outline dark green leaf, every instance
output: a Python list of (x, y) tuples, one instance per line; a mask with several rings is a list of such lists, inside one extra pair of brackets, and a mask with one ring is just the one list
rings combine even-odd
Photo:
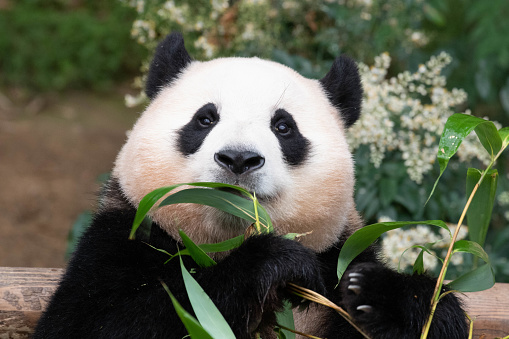
[(495, 283), (494, 274), (490, 265), (489, 264), (485, 264), (465, 274), (448, 284), (449, 288), (463, 292), (473, 292), (485, 290), (491, 288)]
[(428, 198), (432, 196), (440, 178), (445, 170), (450, 159), (457, 151), (463, 139), (471, 133), (475, 129), (481, 143), (485, 149), (489, 152), (492, 157), (498, 153), (502, 145), (502, 141), (493, 123), (467, 114), (453, 114), (446, 122), (439, 144), (438, 152), (437, 156), (440, 167), (440, 173)]
[(453, 252), (463, 252), (470, 253), (480, 258), (486, 262), (486, 263), (490, 264), (489, 258), (487, 254), (480, 245), (476, 242), (465, 240), (459, 240), (457, 241), (456, 241), (453, 248)]
[(170, 297), (173, 305), (179, 317), (183, 323), (191, 337), (191, 338), (196, 339), (214, 339), (200, 324), (194, 317), (183, 308), (173, 295), (166, 284), (162, 283), (166, 291)]
[(424, 224), (437, 226), (446, 230), (450, 235), (450, 230), (444, 222), (440, 220), (427, 220), (429, 221), (406, 222), (391, 222), (377, 223), (366, 226), (358, 230), (349, 237), (341, 249), (338, 261), (337, 271), (338, 279), (340, 280), (350, 262), (370, 245), (382, 234), (388, 231), (402, 227), (406, 225), (415, 225)]
[[(241, 218), (247, 220), (251, 223), (255, 222), (255, 214), (253, 201), (244, 198), (228, 192), (218, 190), (199, 188), (190, 188), (175, 193), (169, 196), (159, 205), (160, 207), (173, 204), (184, 203), (192, 203), (210, 206), (226, 212)], [(258, 209), (260, 221), (265, 228), (269, 229), (271, 224), (269, 221), (270, 219), (265, 210), (258, 205)]]
[(238, 247), (243, 243), (244, 239), (244, 235), (240, 235), (240, 236), (235, 237), (219, 243), (209, 244), (203, 244), (197, 245), (206, 253), (213, 253), (227, 251)]
[(203, 328), (215, 339), (235, 339), (234, 334), (222, 315), (209, 297), (201, 287), (186, 269), (181, 258), (180, 259), (181, 270), (187, 293), (195, 314)]
[(445, 26), (446, 21), (445, 18), (442, 13), (441, 13), (434, 7), (429, 4), (425, 4), (423, 7), (423, 10), (426, 18), (431, 22), (437, 26)]
[[(293, 330), (295, 330), (295, 326), (294, 322), (293, 313), (291, 305), (288, 301), (285, 300), (284, 305), (284, 310), (276, 313), (277, 320), (277, 324)], [(295, 339), (296, 337), (295, 333), (292, 332), (287, 330), (281, 329), (280, 331), (284, 338), (289, 339)]]
[(418, 255), (413, 266), (413, 270), (412, 273), (422, 274), (425, 272), (423, 258), (424, 250), (421, 250)]
[(212, 258), (211, 258), (199, 247), (181, 230), (178, 231), (180, 235), (183, 243), (188, 251), (190, 255), (197, 264), (201, 267), (209, 267), (217, 264)]
[(509, 144), (509, 127), (507, 127), (500, 129), (498, 132), (502, 140), (503, 148), (505, 149)]
[[(134, 239), (136, 231), (152, 207), (162, 198), (175, 188), (186, 185), (190, 186), (194, 186), (214, 188), (221, 188), (221, 187), (234, 189), (239, 191), (243, 195), (250, 199), (254, 197), (246, 190), (240, 187), (227, 184), (208, 182), (199, 182), (197, 183), (184, 183), (160, 188), (153, 191), (148, 194), (140, 201), (130, 234), (129, 239)], [(260, 207), (261, 213), (261, 218), (268, 219), (264, 221), (269, 229), (271, 229), (272, 225), (267, 213), (263, 207)], [(254, 218), (254, 212), (253, 214), (253, 220)]]
[[(498, 174), (497, 170), (493, 169), (487, 172), (482, 182), (478, 188), (473, 198), (467, 213), (468, 232), (470, 240), (477, 242), (479, 245), (483, 246), (489, 226), (492, 214), (497, 186), (498, 178)], [(480, 179), (482, 173), (478, 170), (473, 168), (469, 168), (467, 173), (466, 190), (467, 196), (469, 196)]]

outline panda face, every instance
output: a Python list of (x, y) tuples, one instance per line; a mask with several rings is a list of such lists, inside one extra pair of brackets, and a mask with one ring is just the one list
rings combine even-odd
[[(353, 203), (353, 164), (344, 135), (344, 123), (319, 81), (305, 78), (285, 66), (256, 58), (223, 58), (205, 62), (192, 61), (168, 84), (159, 90), (132, 130), (117, 159), (113, 174), (118, 180), (125, 195), (135, 207), (144, 195), (157, 188), (185, 182), (211, 181), (239, 185), (256, 194), (271, 216), (277, 232), (282, 234), (290, 232), (304, 233), (312, 231), (302, 242), (316, 249), (323, 249), (332, 244), (349, 219), (356, 215)], [(243, 221), (205, 206), (185, 204), (160, 208), (153, 213), (152, 218), (171, 235), (177, 237), (179, 227), (198, 243), (221, 241), (242, 233), (248, 225)]]

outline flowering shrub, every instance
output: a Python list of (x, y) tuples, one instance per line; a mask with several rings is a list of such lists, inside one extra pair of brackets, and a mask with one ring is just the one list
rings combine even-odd
[[(429, 226), (423, 225), (419, 225), (414, 227), (396, 229), (388, 232), (383, 236), (382, 247), (382, 254), (389, 264), (395, 268), (405, 270), (413, 266), (421, 250), (411, 246), (429, 244), (434, 244), (430, 250), (433, 255), (424, 252), (424, 266), (427, 270), (434, 271), (441, 265), (437, 257), (444, 258), (449, 244), (449, 234), (444, 230), (440, 228), (438, 234), (433, 231)], [(464, 258), (462, 253), (456, 253), (451, 260), (452, 264), (456, 266), (464, 264)], [(467, 228), (461, 227), (457, 240), (465, 239), (467, 236)], [(450, 226), (452, 234), (456, 226)], [(382, 219), (380, 222), (387, 221)]]
[[(349, 131), (349, 143), (354, 151), (361, 145), (368, 145), (370, 152), (370, 161), (378, 168), (388, 152), (399, 152), (407, 169), (408, 176), (417, 183), (421, 183), (424, 175), (432, 169), (436, 158), (438, 142), (446, 121), (455, 112), (454, 108), (466, 100), (467, 94), (461, 89), (446, 90), (446, 77), (441, 74), (442, 69), (451, 62), (451, 57), (443, 51), (437, 56), (433, 56), (426, 64), (420, 65), (417, 71), (413, 73), (406, 71), (387, 80), (387, 73), (391, 60), (390, 56), (386, 53), (376, 57), (374, 66), (370, 67), (364, 64), (359, 64), (365, 92), (363, 107), (363, 112), (360, 119)], [(469, 138), (465, 139), (458, 153), (460, 160), (466, 162), (470, 161), (477, 156), (486, 165), (489, 161), (489, 157), (484, 150), (473, 133)]]

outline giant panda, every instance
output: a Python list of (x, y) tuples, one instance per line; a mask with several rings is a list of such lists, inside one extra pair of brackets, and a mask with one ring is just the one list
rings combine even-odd
[[(239, 248), (216, 257), (217, 265), (200, 269), (190, 257), (182, 257), (186, 266), (214, 302), (238, 338), (250, 338), (259, 332), (264, 339), (274, 337), (275, 312), (281, 309), (285, 298), (297, 306), (302, 302), (284, 289), (291, 282), (318, 292), (346, 309), (356, 322), (373, 338), (418, 338), (430, 309), (430, 302), (436, 280), (423, 275), (403, 275), (384, 266), (375, 247), (368, 248), (352, 264), (337, 287), (336, 267), (339, 252), (347, 237), (364, 225), (354, 205), (354, 166), (344, 133), (359, 117), (362, 97), (362, 88), (356, 64), (345, 56), (338, 57), (326, 75), (320, 80), (308, 79), (282, 64), (256, 58), (221, 58), (204, 62), (192, 60), (179, 33), (171, 33), (158, 45), (147, 77), (146, 92), (151, 101), (131, 131), (116, 160), (111, 178), (103, 190), (100, 207), (91, 226), (83, 236), (52, 299), (37, 325), (34, 338), (184, 338), (187, 333), (160, 281), (165, 282), (180, 303), (192, 313), (177, 259), (165, 264), (167, 256), (146, 244), (174, 253), (183, 247), (177, 230), (181, 229), (197, 243), (215, 243), (243, 234), (249, 224), (210, 207), (192, 204), (167, 206), (151, 212), (152, 227), (146, 236), (128, 240), (136, 208), (143, 197), (156, 188), (187, 182), (219, 182), (237, 185), (255, 193), (272, 218), (275, 234), (249, 236)], [(360, 334), (331, 309), (314, 304), (295, 310), (296, 330), (324, 338), (361, 338)], [(467, 338), (467, 326), (461, 304), (453, 294), (447, 294), (438, 304), (429, 338)], [(290, 232), (309, 233), (295, 241), (280, 236)]]

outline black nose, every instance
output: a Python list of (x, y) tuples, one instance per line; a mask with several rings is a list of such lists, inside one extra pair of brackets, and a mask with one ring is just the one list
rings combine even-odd
[(253, 171), (260, 168), (264, 165), (265, 159), (257, 153), (249, 151), (224, 150), (214, 154), (214, 158), (217, 163), (222, 167), (226, 169), (235, 174), (239, 175), (248, 172)]

